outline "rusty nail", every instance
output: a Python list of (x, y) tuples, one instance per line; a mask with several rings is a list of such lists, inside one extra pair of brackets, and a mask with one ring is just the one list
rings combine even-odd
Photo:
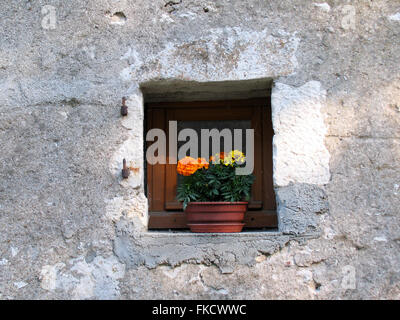
[(122, 99), (121, 114), (122, 116), (126, 116), (128, 113), (128, 107), (126, 105), (126, 99), (124, 96)]
[(122, 176), (125, 180), (126, 179), (128, 178), (130, 173), (130, 169), (128, 167), (127, 169), (126, 163), (126, 159), (123, 159), (123, 163)]

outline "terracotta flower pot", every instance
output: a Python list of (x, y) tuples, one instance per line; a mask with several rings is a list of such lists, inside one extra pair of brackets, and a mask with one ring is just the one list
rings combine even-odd
[(245, 212), (246, 212), (248, 202), (190, 202), (187, 206), (185, 212), (187, 216), (187, 222), (192, 232), (207, 233), (223, 233), (240, 232), (244, 225), (243, 221)]

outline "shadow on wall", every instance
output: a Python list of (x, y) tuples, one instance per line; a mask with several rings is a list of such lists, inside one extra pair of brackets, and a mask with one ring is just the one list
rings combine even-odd
[[(400, 83), (395, 81), (384, 86), (377, 86), (362, 97), (355, 94), (332, 93), (327, 108), (329, 127), (326, 143), (331, 155), (330, 167), (331, 180), (326, 189), (329, 197), (330, 214), (323, 224), (325, 238), (338, 240), (355, 249), (357, 254), (349, 256), (337, 253), (342, 265), (349, 265), (355, 268), (357, 276), (357, 287), (369, 292), (380, 292), (381, 297), (390, 295), (390, 290), (394, 290), (396, 284), (393, 280), (395, 261), (398, 261), (400, 227), (399, 222), (400, 194), (399, 190), (400, 180), (400, 110), (398, 106), (400, 99)], [(356, 298), (361, 295), (359, 291), (353, 291), (348, 293)]]
[(140, 88), (143, 93), (144, 99), (146, 103), (157, 102), (194, 101), (232, 100), (239, 99), (246, 99), (268, 97), (270, 96), (270, 89), (272, 86), (272, 79), (265, 78), (251, 80), (233, 81), (200, 82), (194, 81), (171, 80), (159, 81), (149, 81), (141, 84)]

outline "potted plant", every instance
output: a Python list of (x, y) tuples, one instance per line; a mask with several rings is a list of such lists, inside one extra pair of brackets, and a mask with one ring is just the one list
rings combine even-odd
[(203, 158), (194, 159), (190, 157), (186, 157), (178, 161), (177, 172), (184, 176), (182, 182), (177, 189), (177, 199), (183, 202), (183, 205), (187, 218), (188, 225), (192, 232), (240, 232), (244, 225), (243, 221), (247, 206), (251, 193), (251, 189), (254, 179), (253, 174), (245, 175), (237, 175), (234, 169), (245, 164), (245, 155), (237, 149), (226, 154), (222, 152), (210, 158), (209, 163)]

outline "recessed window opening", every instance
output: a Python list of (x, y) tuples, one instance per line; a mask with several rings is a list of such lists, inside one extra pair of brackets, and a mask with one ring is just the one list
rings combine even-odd
[[(193, 129), (201, 138), (201, 129), (231, 130), (233, 137), (233, 129), (243, 129), (243, 133), (248, 129), (254, 129), (254, 172), (255, 179), (252, 189), (251, 197), (245, 217), (245, 231), (273, 230), (278, 228), (275, 194), (273, 185), (272, 143), (273, 133), (271, 115), (271, 98), (270, 94), (272, 83), (270, 79), (200, 83), (183, 81), (169, 81), (146, 83), (141, 86), (144, 97), (145, 107), (145, 138), (148, 131), (155, 128), (163, 130), (166, 134), (167, 145), (171, 121), (176, 121), (177, 133), (184, 129)], [(149, 203), (149, 230), (178, 229), (187, 229), (185, 216), (181, 202), (176, 199), (177, 187), (181, 182), (181, 176), (177, 174), (175, 163), (151, 164), (145, 160), (145, 190)], [(145, 142), (145, 155), (147, 149), (155, 142)], [(246, 151), (246, 140), (242, 139), (242, 150)], [(220, 146), (222, 152), (225, 140), (221, 137)], [(186, 142), (180, 141), (177, 145), (178, 149)], [(201, 149), (201, 141), (197, 141), (199, 153)]]

